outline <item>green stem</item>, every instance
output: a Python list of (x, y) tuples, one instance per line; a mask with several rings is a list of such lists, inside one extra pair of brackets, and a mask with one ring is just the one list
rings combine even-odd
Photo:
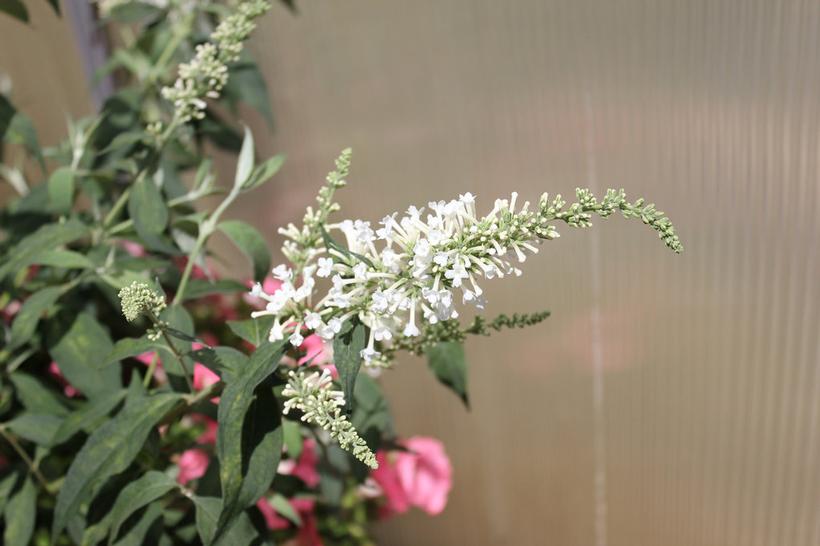
[(180, 303), (183, 300), (185, 291), (196, 260), (207, 242), (207, 240), (215, 230), (221, 216), (228, 207), (238, 196), (240, 192), (240, 187), (234, 187), (210, 216), (210, 217), (201, 224), (198, 236), (194, 246), (189, 254), (186, 265), (179, 283), (177, 291), (171, 305)]
[(159, 355), (156, 351), (152, 358), (150, 363), (146, 374), (143, 381), (143, 387), (148, 388), (150, 384), (157, 366), (159, 359)]
[(15, 437), (8, 433), (4, 427), (0, 425), (0, 435), (8, 442), (21, 458), (26, 463), (30, 470), (37, 480), (46, 491), (50, 491), (47, 481), (40, 471), (38, 467), (19, 443)]

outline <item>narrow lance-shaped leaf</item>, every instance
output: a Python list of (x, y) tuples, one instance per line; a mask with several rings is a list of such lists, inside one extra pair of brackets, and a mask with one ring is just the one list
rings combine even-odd
[(135, 229), (141, 238), (153, 240), (154, 236), (158, 235), (164, 231), (168, 221), (168, 211), (164, 200), (159, 190), (153, 180), (144, 178), (137, 181), (132, 187), (128, 203), (128, 214), (133, 219)]
[(67, 330), (61, 331), (54, 325), (49, 337), (52, 344), (49, 348), (49, 352), (68, 381), (85, 395), (91, 398), (121, 388), (120, 367), (113, 365), (101, 366), (113, 347), (109, 334), (89, 313), (80, 313)]
[(451, 389), (461, 398), (465, 405), (469, 407), (469, 399), (467, 391), (467, 368), (463, 346), (457, 342), (440, 342), (430, 348), (426, 351), (429, 365), (439, 381)]
[(61, 287), (49, 287), (38, 291), (28, 298), (21, 307), (12, 324), (11, 333), (11, 347), (15, 348), (29, 341), (34, 332), (42, 314), (51, 308), (60, 296), (63, 290)]
[[(215, 536), (222, 535), (231, 525), (238, 514), (247, 506), (255, 502), (272, 480), (282, 443), (282, 432), (275, 412), (259, 431), (245, 428), (246, 416), (254, 401), (254, 391), (277, 367), (283, 351), (283, 342), (265, 344), (257, 348), (244, 368), (236, 371), (236, 375), (222, 393), (218, 411), (217, 453), (220, 463), (220, 477), (222, 489), (223, 504), (219, 517)], [(271, 407), (270, 400), (259, 402)], [(279, 448), (272, 453), (271, 449), (278, 443)], [(246, 484), (246, 479), (253, 479), (251, 483)]]
[(262, 185), (275, 175), (281, 168), (285, 160), (285, 155), (279, 154), (267, 160), (255, 168), (251, 175), (242, 187), (242, 191), (250, 191)]
[(218, 520), (222, 506), (221, 499), (214, 497), (193, 496), (192, 499), (195, 504), (196, 511), (195, 518), (197, 531), (203, 544), (210, 544), (214, 546), (246, 546), (252, 543), (256, 544), (259, 536), (250, 519), (245, 512), (240, 513), (235, 524), (219, 536), (215, 536)]
[(69, 167), (61, 167), (54, 171), (48, 179), (48, 188), (49, 200), (53, 210), (64, 213), (69, 211), (72, 205), (75, 186), (75, 176), (73, 170)]
[(63, 419), (53, 438), (53, 444), (58, 445), (68, 440), (81, 430), (90, 431), (95, 429), (100, 424), (99, 421), (104, 418), (122, 401), (126, 394), (126, 390), (119, 390), (106, 393), (101, 395), (92, 401), (87, 402), (83, 407), (73, 412)]
[(343, 329), (341, 333), (335, 337), (333, 342), (334, 360), (337, 369), (344, 394), (346, 410), (349, 415), (353, 408), (353, 395), (357, 377), (361, 364), (361, 352), (365, 347), (365, 326), (359, 322), (355, 320), (346, 331)]
[(242, 145), (239, 155), (237, 165), (234, 184), (234, 188), (241, 188), (246, 182), (250, 176), (254, 168), (255, 154), (254, 141), (253, 136), (249, 128), (245, 127), (244, 139)]
[(177, 482), (161, 472), (155, 471), (149, 471), (137, 480), (126, 486), (119, 494), (110, 512), (111, 529), (108, 543), (112, 544), (117, 537), (121, 526), (128, 518), (132, 514), (144, 506), (161, 497), (173, 489), (177, 487)]
[(56, 539), (71, 519), (77, 514), (81, 504), (92, 498), (99, 486), (112, 476), (124, 471), (134, 460), (157, 422), (181, 400), (180, 394), (168, 393), (147, 396), (140, 394), (140, 389), (132, 389), (125, 406), (117, 415), (94, 432), (88, 439), (74, 459), (67, 473), (57, 498), (52, 527), (52, 540)]
[(262, 281), (267, 274), (270, 268), (271, 258), (264, 237), (252, 226), (244, 222), (237, 220), (224, 221), (218, 225), (218, 229), (224, 232), (231, 240), (250, 260), (253, 266), (253, 276), (255, 280)]
[(29, 544), (35, 525), (37, 490), (31, 479), (26, 477), (20, 490), (12, 496), (5, 508), (5, 520), (6, 526), (3, 537), (3, 544), (7, 546), (25, 546)]
[(72, 219), (62, 223), (49, 224), (42, 227), (16, 244), (7, 255), (5, 262), (0, 268), (0, 279), (11, 273), (15, 273), (35, 262), (40, 254), (81, 238), (88, 232), (86, 226), (80, 222)]

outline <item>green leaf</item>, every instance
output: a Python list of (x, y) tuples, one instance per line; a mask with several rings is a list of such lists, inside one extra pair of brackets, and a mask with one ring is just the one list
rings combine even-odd
[(218, 229), (222, 230), (231, 240), (250, 260), (253, 266), (254, 279), (261, 282), (267, 274), (270, 268), (271, 258), (264, 237), (252, 226), (244, 222), (237, 220), (224, 221), (218, 225)]
[(296, 525), (297, 526), (302, 527), (302, 521), (298, 513), (288, 499), (279, 493), (275, 493), (270, 500), (271, 506), (275, 509), (277, 513), (281, 515)]
[(91, 269), (95, 267), (94, 263), (81, 253), (69, 250), (64, 250), (59, 249), (42, 252), (33, 263), (40, 265), (45, 265), (53, 267), (71, 269), (69, 268), (86, 269)]
[(0, 513), (4, 512), (11, 493), (18, 480), (19, 475), (15, 472), (11, 472), (0, 480)]
[(257, 347), (268, 339), (269, 333), (274, 321), (274, 316), (263, 316), (255, 319), (249, 319), (237, 321), (227, 321), (227, 325), (231, 330), (235, 334), (251, 344)]
[(68, 382), (88, 397), (92, 398), (122, 387), (119, 366), (103, 366), (106, 358), (113, 348), (113, 344), (107, 331), (88, 313), (80, 313), (66, 332), (59, 332), (53, 327), (49, 341), (52, 345), (48, 350)]
[(54, 11), (56, 15), (60, 16), (61, 15), (61, 11), (60, 7), (59, 0), (47, 0), (47, 1)]
[(28, 11), (24, 4), (19, 0), (4, 0), (0, 2), (0, 12), (3, 12), (25, 23), (29, 22), (29, 16)]
[(88, 232), (86, 226), (80, 222), (72, 219), (62, 223), (56, 223), (44, 225), (32, 234), (24, 238), (15, 245), (7, 255), (5, 262), (0, 268), (0, 280), (11, 273), (15, 273), (35, 262), (40, 254), (81, 238)]
[(361, 352), (365, 347), (365, 326), (356, 320), (349, 322), (352, 327), (343, 326), (341, 334), (335, 336), (333, 343), (334, 360), (345, 397), (345, 407), (348, 414), (352, 411), (354, 403), (353, 395), (357, 377), (361, 363)]
[(105, 357), (102, 362), (102, 366), (106, 366), (113, 363), (129, 358), (134, 357), (147, 352), (161, 350), (170, 351), (167, 347), (157, 342), (152, 341), (145, 337), (139, 338), (124, 338), (120, 339), (113, 345), (112, 349)]
[(440, 342), (426, 350), (429, 366), (440, 382), (447, 386), (459, 396), (467, 407), (469, 407), (469, 400), (467, 392), (467, 368), (463, 346), (457, 342)]
[(140, 237), (147, 240), (153, 240), (166, 229), (168, 221), (168, 210), (161, 194), (154, 181), (144, 178), (137, 181), (132, 187), (128, 203), (128, 215), (133, 219), (135, 228)]
[[(189, 353), (191, 348), (191, 340), (193, 340), (194, 327), (192, 318), (185, 308), (180, 305), (171, 305), (161, 312), (160, 318), (169, 324), (169, 329), (179, 333), (172, 342), (178, 353), (183, 355)], [(163, 358), (163, 365), (168, 375), (172, 387), (177, 391), (187, 391), (188, 387), (185, 378), (186, 370), (182, 368), (176, 357)], [(187, 371), (192, 371), (193, 363), (187, 358), (183, 357)], [(184, 334), (188, 339), (180, 339)]]
[(125, 470), (134, 460), (154, 427), (180, 400), (181, 396), (175, 393), (166, 393), (149, 396), (141, 394), (136, 390), (129, 393), (125, 406), (117, 415), (99, 428), (90, 436), (74, 459), (68, 471), (57, 498), (52, 527), (52, 543), (79, 510), (82, 503), (88, 502), (107, 479)]
[(108, 543), (112, 544), (116, 538), (122, 525), (130, 515), (150, 503), (160, 498), (173, 489), (177, 487), (177, 483), (165, 474), (157, 471), (149, 471), (137, 480), (132, 482), (123, 489), (118, 496), (111, 510), (111, 530)]
[(195, 279), (190, 281), (185, 291), (184, 300), (187, 301), (196, 299), (213, 294), (234, 294), (238, 292), (245, 292), (247, 289), (245, 285), (236, 281), (228, 279), (221, 279), (213, 281), (202, 279)]
[(60, 287), (50, 287), (41, 290), (35, 293), (28, 298), (21, 307), (12, 324), (11, 331), (11, 339), (10, 344), (11, 348), (16, 348), (27, 342), (31, 341), (37, 325), (43, 313), (52, 308), (54, 304), (62, 293), (63, 289)]
[(34, 413), (44, 413), (62, 416), (66, 415), (70, 412), (60, 401), (56, 394), (34, 377), (18, 371), (10, 375), (10, 379), (15, 388), (15, 394), (25, 408)]
[(221, 510), (221, 499), (214, 497), (203, 497), (194, 495), (191, 498), (195, 504), (196, 512), (195, 518), (197, 531), (203, 544), (209, 544), (213, 546), (245, 546), (254, 542), (258, 539), (258, 534), (247, 514), (243, 512), (238, 515), (236, 523), (219, 537), (214, 540), (214, 535)]
[(267, 489), (273, 479), (281, 452), (282, 436), (278, 407), (269, 389), (262, 389), (254, 404), (254, 391), (277, 367), (283, 351), (284, 342), (265, 344), (257, 348), (244, 368), (238, 371), (222, 393), (218, 411), (217, 455), (220, 463), (220, 478), (224, 504), (218, 520), (217, 536), (222, 534), (245, 508), (255, 502)]
[(75, 186), (75, 176), (73, 170), (69, 167), (60, 167), (52, 173), (48, 180), (48, 191), (50, 204), (53, 210), (64, 213), (71, 209), (73, 202)]
[(262, 185), (275, 175), (281, 168), (285, 160), (285, 156), (280, 154), (268, 159), (254, 169), (251, 175), (242, 187), (242, 191), (250, 191)]
[(300, 456), (303, 446), (303, 440), (299, 423), (288, 419), (283, 419), (283, 439), (289, 457), (296, 459)]
[(137, 521), (120, 540), (115, 543), (115, 546), (142, 546), (146, 544), (156, 544), (157, 536), (162, 528), (162, 515), (165, 507), (160, 503), (152, 503), (148, 507), (142, 514)]
[(41, 446), (48, 447), (52, 446), (54, 437), (62, 422), (62, 418), (52, 414), (38, 414), (26, 412), (19, 415), (7, 423), (8, 428), (12, 430), (16, 435)]
[(53, 438), (53, 444), (58, 445), (72, 438), (75, 434), (81, 430), (88, 432), (95, 430), (108, 415), (122, 400), (125, 396), (126, 392), (124, 389), (103, 394), (97, 398), (88, 402), (81, 408), (73, 412), (63, 419)]
[(255, 157), (254, 159), (255, 152), (253, 135), (248, 127), (245, 128), (244, 138), (238, 159), (234, 185), (235, 188), (241, 188), (249, 178), (254, 168)]
[[(241, 61), (230, 66), (230, 73), (227, 84), (223, 90), (223, 96), (228, 102), (235, 113), (238, 102), (243, 102), (252, 107), (264, 117), (269, 127), (273, 127), (273, 113), (271, 109), (267, 86), (263, 76), (257, 65), (252, 61)], [(248, 57), (246, 53), (242, 57)]]
[(326, 248), (336, 250), (348, 258), (354, 258), (359, 261), (363, 262), (372, 268), (375, 268), (374, 264), (367, 257), (349, 250), (335, 241), (329, 234), (323, 225), (320, 225), (321, 234)]
[(37, 492), (34, 484), (30, 478), (25, 478), (22, 488), (9, 500), (5, 508), (5, 517), (6, 527), (3, 537), (3, 544), (7, 546), (25, 546), (29, 544), (35, 525)]
[(9, 143), (22, 145), (27, 152), (37, 160), (42, 170), (45, 170), (45, 164), (41, 149), (38, 140), (36, 131), (33, 124), (29, 118), (20, 112), (17, 112), (11, 120), (5, 135), (5, 141)]

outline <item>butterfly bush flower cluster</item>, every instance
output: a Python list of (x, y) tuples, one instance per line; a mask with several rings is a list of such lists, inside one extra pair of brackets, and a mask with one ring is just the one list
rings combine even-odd
[(328, 431), (343, 449), (350, 450), (357, 459), (372, 468), (378, 468), (375, 456), (347, 418), (342, 412), (345, 402), (343, 393), (332, 388), (332, 378), (328, 369), (308, 374), (303, 372), (290, 371), (288, 383), (282, 394), (289, 399), (284, 403), (283, 413), (287, 415), (294, 408), (302, 412), (302, 421), (315, 424)]
[(180, 64), (177, 81), (173, 85), (162, 89), (163, 97), (173, 103), (175, 108), (174, 119), (180, 123), (186, 123), (194, 119), (203, 119), (205, 115), (206, 98), (217, 99), (228, 80), (228, 64), (238, 60), (244, 44), (256, 25), (255, 20), (270, 8), (270, 3), (265, 0), (246, 0), (237, 6), (236, 12), (225, 18), (211, 34), (210, 41), (196, 46), (195, 56), (190, 62)]
[[(608, 190), (600, 201), (587, 189), (576, 190), (577, 201), (569, 206), (560, 195), (553, 198), (544, 193), (536, 203), (522, 202), (514, 191), (509, 199), (496, 199), (487, 214), (479, 215), (474, 194), (467, 192), (449, 201), (431, 201), (424, 207), (410, 206), (403, 214), (391, 213), (376, 223), (357, 219), (328, 224), (328, 217), (339, 208), (333, 201), (334, 190), (344, 186), (350, 163), (350, 150), (344, 150), (317, 199), (317, 209), (308, 208), (301, 229), (291, 224), (280, 231), (287, 239), (282, 250), (291, 263), (275, 266), (272, 276), (282, 283), (277, 291), (268, 294), (258, 283), (252, 287), (252, 295), (267, 302), (264, 310), (253, 312), (252, 317), (273, 316), (273, 323), (268, 335), (271, 342), (286, 339), (297, 348), (311, 332), (329, 342), (342, 332), (347, 321), (358, 321), (366, 326), (369, 334), (360, 356), (367, 367), (387, 367), (396, 347), (408, 347), (407, 340), (424, 336), (439, 326), (457, 321), (463, 305), (483, 309), (486, 302), (483, 285), (489, 280), (522, 275), (520, 265), (539, 251), (540, 243), (560, 237), (554, 224), (562, 222), (573, 227), (590, 227), (592, 215), (606, 217), (619, 210), (626, 218), (638, 218), (654, 229), (669, 248), (678, 253), (683, 248), (668, 217), (642, 201), (628, 202), (623, 190)], [(317, 381), (329, 384), (331, 378), (316, 379), (304, 372), (292, 372), (287, 394), (293, 396)], [(311, 408), (311, 420), (321, 423), (336, 423), (333, 409), (342, 404), (340, 397), (318, 408)], [(333, 239), (341, 234), (344, 245)]]

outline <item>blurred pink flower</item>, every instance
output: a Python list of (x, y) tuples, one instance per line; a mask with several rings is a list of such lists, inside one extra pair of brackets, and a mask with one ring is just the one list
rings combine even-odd
[[(314, 511), (315, 501), (307, 498), (293, 498), (288, 500), (291, 505), (301, 518), (302, 524), (296, 537), (296, 542), (302, 546), (324, 546), (319, 534)], [(270, 504), (264, 496), (257, 502), (257, 506), (262, 513), (269, 528), (273, 530), (280, 530), (288, 528), (291, 524), (290, 521), (280, 516)]]
[(221, 378), (217, 374), (205, 366), (199, 363), (194, 363), (193, 380), (193, 385), (195, 390), (202, 390), (218, 382)]
[(64, 377), (56, 362), (52, 361), (49, 366), (48, 371), (49, 375), (53, 377), (58, 383), (63, 386), (64, 395), (70, 398), (76, 397), (80, 394), (78, 390), (71, 385)]
[(177, 463), (179, 470), (177, 478), (178, 483), (186, 485), (189, 481), (197, 479), (204, 475), (209, 465), (209, 457), (207, 453), (200, 449), (190, 449), (185, 451), (181, 454)]
[(217, 421), (205, 415), (199, 414), (193, 414), (191, 417), (194, 422), (199, 423), (205, 423), (205, 431), (197, 438), (197, 442), (201, 444), (208, 444), (213, 445), (216, 443), (216, 439), (218, 427)]
[(22, 305), (19, 300), (12, 300), (6, 304), (4, 308), (0, 312), (2, 315), (4, 323), (9, 324), (12, 322), (12, 318), (17, 314)]
[(425, 437), (413, 437), (402, 443), (409, 451), (397, 451), (392, 453), (395, 462), (391, 465), (385, 453), (380, 451), (377, 456), (380, 467), (372, 473), (372, 477), (383, 489), (387, 503), (388, 512), (400, 513), (407, 510), (408, 505), (416, 506), (431, 515), (436, 515), (442, 512), (446, 506), (449, 492), (452, 485), (452, 467), (441, 442), (433, 438)]
[(385, 451), (378, 451), (376, 457), (379, 467), (371, 473), (372, 477), (381, 488), (386, 501), (386, 511), (385, 516), (407, 512), (409, 505), (407, 496), (401, 485), (396, 468), (389, 462)]
[(125, 240), (121, 242), (122, 248), (130, 255), (133, 257), (142, 257), (146, 255), (145, 248), (141, 244), (131, 241)]
[(316, 487), (320, 481), (320, 477), (316, 467), (318, 460), (315, 441), (311, 439), (306, 439), (303, 444), (303, 448), (299, 456), (296, 460), (292, 459), (281, 461), (277, 470), (280, 474), (295, 476), (300, 479), (310, 487)]

